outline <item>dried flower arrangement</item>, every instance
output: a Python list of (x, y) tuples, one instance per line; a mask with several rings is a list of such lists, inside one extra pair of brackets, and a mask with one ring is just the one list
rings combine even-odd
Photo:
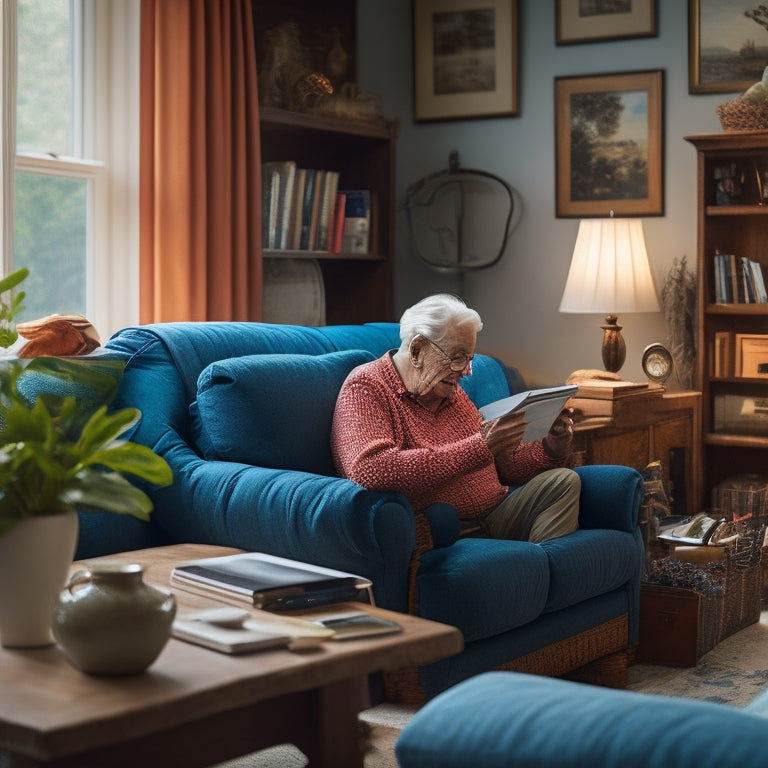
[(661, 292), (663, 311), (669, 327), (667, 342), (673, 358), (677, 382), (682, 389), (692, 389), (696, 354), (695, 331), (696, 284), (695, 276), (687, 267), (687, 257), (683, 256), (679, 261), (676, 257), (665, 279)]

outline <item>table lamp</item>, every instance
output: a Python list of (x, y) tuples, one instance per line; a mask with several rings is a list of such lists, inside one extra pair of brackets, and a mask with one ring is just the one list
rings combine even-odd
[(602, 360), (607, 371), (617, 373), (621, 368), (626, 358), (626, 346), (621, 333), (622, 326), (617, 325), (618, 313), (635, 312), (652, 312), (660, 310), (658, 296), (649, 263), (641, 219), (613, 218), (613, 212), (609, 218), (581, 220), (569, 271), (559, 310), (572, 313), (606, 313), (602, 349)]

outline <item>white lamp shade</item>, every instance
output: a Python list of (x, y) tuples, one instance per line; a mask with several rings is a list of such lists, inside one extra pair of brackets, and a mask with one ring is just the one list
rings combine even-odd
[(661, 309), (648, 258), (641, 219), (584, 219), (580, 223), (569, 272), (560, 305), (559, 312), (615, 314), (637, 312), (655, 312)]

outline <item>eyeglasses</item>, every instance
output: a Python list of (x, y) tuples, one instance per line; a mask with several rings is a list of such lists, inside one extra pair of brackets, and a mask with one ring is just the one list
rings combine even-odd
[(474, 356), (463, 353), (454, 356), (450, 356), (436, 343), (424, 335), (423, 338), (431, 344), (445, 359), (449, 361), (450, 369), (455, 372), (461, 372), (468, 368), (470, 369), (468, 373), (471, 373), (471, 366)]

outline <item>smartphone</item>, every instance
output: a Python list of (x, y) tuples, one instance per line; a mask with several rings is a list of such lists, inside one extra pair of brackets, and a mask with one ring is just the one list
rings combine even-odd
[(329, 639), (334, 640), (343, 640), (396, 633), (402, 631), (402, 627), (396, 622), (367, 614), (363, 612), (348, 612), (324, 616), (313, 620), (317, 624), (334, 631), (334, 635)]

